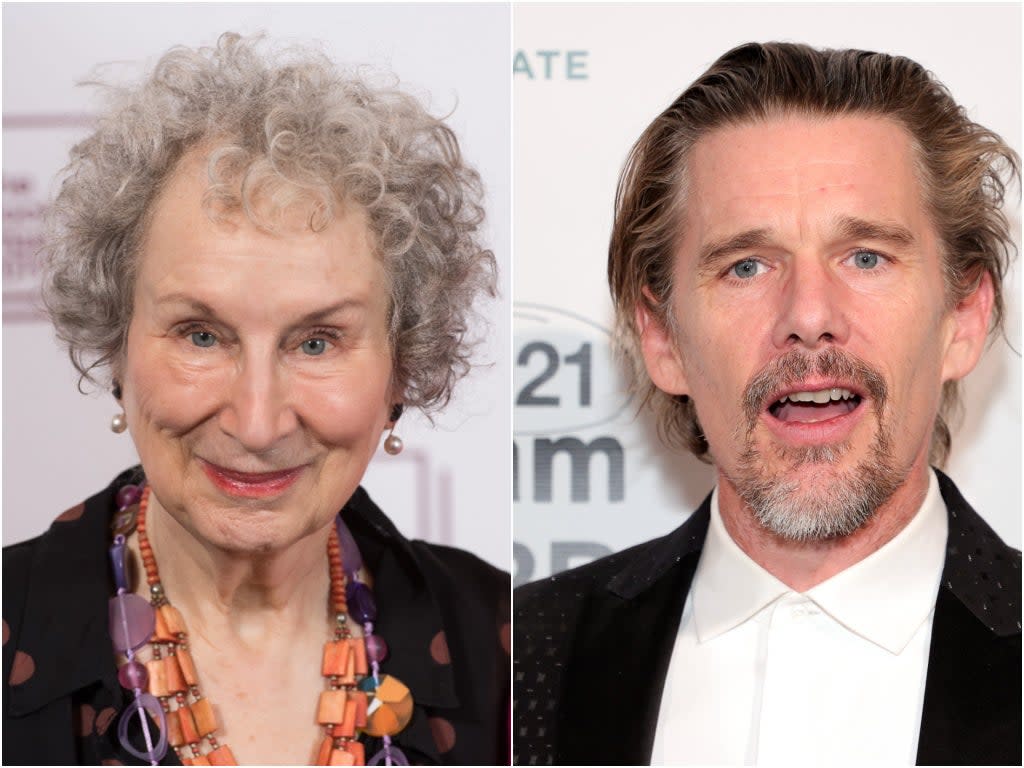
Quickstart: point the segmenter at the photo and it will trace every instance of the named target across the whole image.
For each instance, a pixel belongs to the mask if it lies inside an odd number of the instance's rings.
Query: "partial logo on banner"
[[[40,272],[39,250],[42,245],[44,213],[53,192],[53,180],[73,143],[84,135],[92,120],[88,115],[47,113],[32,115],[3,115],[4,168],[3,178],[3,323],[45,322],[39,294]]]
[[[610,330],[593,321],[561,308],[518,301],[514,306],[514,398],[513,490],[516,513],[516,530],[551,531],[553,537],[543,552],[536,551],[540,545],[523,540],[515,545],[516,583],[522,583],[540,575],[538,560],[547,560],[554,572],[612,551],[601,539],[587,536],[588,526],[576,522],[610,506],[618,507],[626,498],[626,452],[619,432],[632,418],[631,401],[612,356]],[[571,535],[565,533],[569,528],[578,532]]]

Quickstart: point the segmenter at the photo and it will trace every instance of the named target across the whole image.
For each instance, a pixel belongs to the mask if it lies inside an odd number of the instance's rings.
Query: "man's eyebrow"
[[[873,240],[885,242],[899,246],[911,246],[917,241],[910,230],[899,224],[869,221],[855,217],[840,217],[836,223],[836,229],[840,237],[845,240]]]
[[[899,246],[911,246],[917,241],[909,229],[899,224],[870,221],[856,217],[845,216],[838,219],[835,226],[839,238],[845,240],[872,240],[885,242]],[[702,271],[712,269],[720,262],[737,253],[767,246],[771,243],[771,230],[764,228],[758,228],[743,231],[725,239],[708,243],[701,248],[698,260],[698,266]]]
[[[770,232],[767,228],[749,229],[722,240],[713,241],[704,245],[700,250],[698,258],[698,268],[703,271],[711,269],[717,264],[735,253],[766,246],[770,241]]]

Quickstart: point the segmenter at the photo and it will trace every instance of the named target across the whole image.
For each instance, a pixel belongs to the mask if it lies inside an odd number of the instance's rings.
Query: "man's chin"
[[[826,541],[846,537],[863,527],[906,479],[907,471],[898,470],[883,443],[876,444],[861,461],[856,460],[848,443],[793,447],[785,446],[768,461],[757,451],[748,451],[742,456],[738,468],[727,477],[762,527],[784,539],[796,542]]]

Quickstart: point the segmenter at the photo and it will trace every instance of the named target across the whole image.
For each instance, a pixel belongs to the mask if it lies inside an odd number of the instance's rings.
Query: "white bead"
[[[124,432],[127,427],[127,422],[125,414],[122,412],[114,415],[111,421],[110,427],[113,432],[119,434]]]

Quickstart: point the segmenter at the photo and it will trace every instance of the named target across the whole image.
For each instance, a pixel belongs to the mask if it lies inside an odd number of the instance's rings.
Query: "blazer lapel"
[[[942,492],[949,514],[949,534],[946,559],[935,611],[917,759],[918,765],[1021,765],[1021,673],[1020,552],[1006,546],[967,503],[949,479],[938,472]]]
[[[560,735],[556,764],[612,765],[649,763],[664,683],[684,604],[699,558],[708,523],[710,506],[707,499],[698,511],[674,533],[629,552],[628,563],[602,588],[598,587],[581,615],[578,632],[570,656],[574,660],[567,674],[558,731]]]

